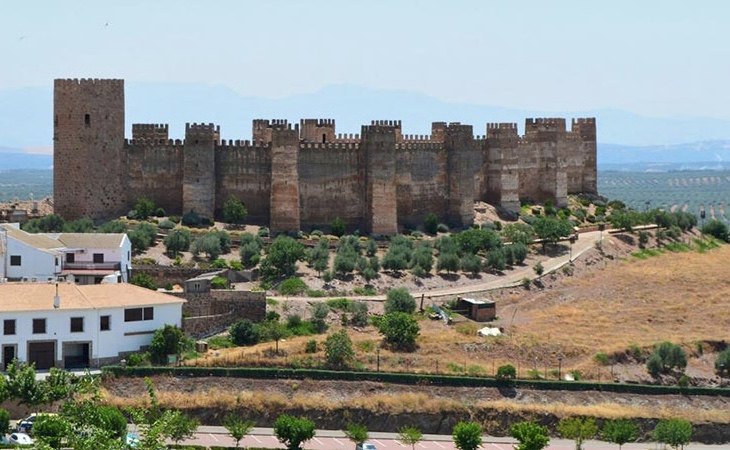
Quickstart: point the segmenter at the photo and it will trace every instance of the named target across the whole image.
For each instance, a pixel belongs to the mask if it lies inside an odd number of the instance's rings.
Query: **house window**
[[[105,316],[100,316],[100,331],[109,331],[110,329],[110,315],[103,315]]]
[[[93,256],[93,262],[96,263],[103,263],[104,261],[104,254],[102,253],[94,253]]]
[[[16,323],[15,319],[5,319],[4,322],[4,335],[15,335],[16,333]]]
[[[10,258],[10,265],[13,266],[21,266],[21,255],[11,255]]]
[[[73,253],[67,253],[66,256],[66,263],[74,263],[75,261],[75,254]]]
[[[45,334],[46,332],[46,319],[33,319],[32,324],[32,330],[33,334]]]
[[[82,317],[72,317],[70,320],[70,330],[72,333],[83,332],[84,330],[84,318]]]
[[[147,307],[143,308],[133,308],[125,309],[125,322],[130,322],[148,320],[153,320],[154,316],[153,309],[152,307]]]

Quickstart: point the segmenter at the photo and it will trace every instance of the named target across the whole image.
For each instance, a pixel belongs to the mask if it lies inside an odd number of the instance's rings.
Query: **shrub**
[[[211,288],[214,289],[228,289],[229,287],[229,283],[227,279],[223,277],[217,276],[211,280]]]
[[[388,291],[384,308],[386,314],[397,312],[401,312],[411,314],[416,311],[416,302],[409,292],[407,288],[395,288]]]
[[[450,231],[449,226],[443,223],[439,223],[437,227],[437,232],[442,233],[447,233]]]
[[[218,258],[222,252],[220,239],[218,235],[214,233],[208,233],[195,239],[190,246],[190,252],[196,256],[202,253],[206,253],[211,261]]]
[[[386,343],[390,345],[393,349],[407,351],[415,350],[416,344],[416,339],[420,331],[419,323],[410,315],[403,312],[393,312],[384,315],[380,321],[379,330],[384,337]]]
[[[369,312],[367,303],[359,301],[353,303],[353,311],[351,321],[354,326],[360,327],[364,327],[368,325],[368,318]]]
[[[501,247],[501,240],[498,234],[494,230],[474,229],[469,229],[457,234],[454,239],[463,253],[472,253],[476,254],[479,251],[488,251]]]
[[[542,276],[544,272],[544,268],[541,262],[538,261],[533,268],[536,275],[541,276]]]
[[[515,450],[540,450],[546,447],[550,440],[547,428],[532,422],[520,422],[511,426],[510,430],[510,434],[513,438],[517,439],[518,443],[515,447]]]
[[[653,439],[661,443],[667,444],[676,449],[689,443],[693,432],[692,425],[689,421],[678,419],[665,419],[658,422],[652,434]]]
[[[608,354],[607,354],[603,352],[599,352],[594,356],[594,360],[599,364],[605,366],[609,365],[612,363],[611,359]]]
[[[148,274],[144,272],[137,273],[131,278],[130,283],[139,286],[153,290],[157,290],[157,286],[153,278]]]
[[[210,268],[221,269],[225,269],[229,267],[227,261],[221,258],[219,258],[212,261],[210,266],[212,267]]]
[[[560,420],[557,427],[558,431],[563,438],[574,440],[576,445],[576,450],[581,450],[584,441],[595,437],[598,432],[598,427],[593,418],[583,418],[574,417],[570,418],[564,418]]]
[[[133,251],[137,253],[145,251],[154,244],[157,232],[157,228],[155,225],[147,223],[141,223],[127,233],[132,245]]]
[[[634,441],[638,438],[639,430],[636,424],[629,420],[609,420],[604,423],[601,433],[602,438],[607,441],[619,445],[619,450],[623,444]]]
[[[341,218],[337,217],[331,222],[330,227],[332,234],[338,237],[339,237],[343,236],[345,232],[346,226],[344,222]]]
[[[496,378],[502,380],[516,379],[516,370],[514,366],[510,364],[500,366],[497,370]]]
[[[303,417],[297,417],[284,414],[278,416],[274,424],[274,434],[281,443],[284,444],[287,450],[302,450],[302,443],[312,439],[315,435],[315,423],[308,419]]]
[[[189,342],[180,328],[172,325],[165,325],[164,327],[155,331],[148,349],[152,362],[159,364],[167,362],[167,355],[180,355],[189,343]]]
[[[281,282],[279,286],[279,291],[281,295],[290,296],[299,295],[306,291],[307,287],[306,283],[298,277],[291,277]]]
[[[282,277],[291,277],[296,272],[296,262],[304,259],[304,246],[299,242],[287,236],[278,236],[270,246],[266,257],[261,263],[261,271],[265,280],[272,280]]]
[[[447,252],[441,251],[438,258],[437,263],[437,271],[444,271],[444,270],[448,273],[455,272],[459,269],[460,263],[459,255],[455,252]]]
[[[43,442],[55,449],[59,449],[63,446],[62,443],[71,430],[70,424],[64,418],[53,415],[47,415],[43,414],[38,417],[34,423],[32,428],[33,436],[36,440]]]
[[[325,351],[325,360],[328,367],[336,369],[345,369],[351,367],[355,359],[355,354],[352,346],[352,342],[346,330],[342,329],[328,336],[324,343]]]
[[[312,314],[310,322],[311,322],[314,328],[317,333],[324,333],[328,327],[326,321],[328,315],[330,310],[329,306],[325,303],[317,302],[312,307]]]
[[[416,246],[412,255],[412,259],[411,263],[413,268],[419,268],[422,273],[425,274],[430,273],[433,267],[433,250],[431,246],[427,243],[420,243]]]
[[[481,271],[482,267],[482,261],[480,257],[475,254],[470,253],[466,253],[461,259],[460,265],[462,271],[467,272],[474,276],[478,275]]]
[[[529,245],[535,238],[535,233],[533,229],[529,224],[517,223],[512,223],[504,226],[501,232],[501,234],[504,240],[513,244],[519,243],[525,245]]]
[[[175,228],[176,224],[168,219],[163,219],[158,225],[159,228],[167,230],[171,230],[171,229]]]
[[[500,248],[489,251],[487,255],[487,264],[492,270],[499,271],[503,271],[506,267],[506,259],[504,251]]]
[[[715,219],[711,219],[702,228],[702,234],[710,235],[716,238],[727,242],[730,238],[727,225],[723,222]]]
[[[237,198],[230,196],[226,201],[223,206],[223,218],[226,223],[237,224],[242,224],[248,214],[248,212],[244,204]]]
[[[433,213],[428,213],[424,219],[424,228],[426,232],[432,235],[438,233],[438,217]]]
[[[199,227],[202,223],[202,218],[197,213],[192,210],[182,215],[182,224],[189,227]]]
[[[269,237],[270,233],[270,231],[268,227],[261,227],[258,232],[257,235],[262,238],[265,237]]]
[[[155,212],[155,206],[153,201],[147,197],[142,197],[137,200],[134,206],[135,215],[136,219],[145,220]]]
[[[730,348],[726,348],[726,349],[719,353],[716,359],[715,364],[715,368],[719,376],[723,376],[729,374],[730,374]]]
[[[306,341],[305,348],[305,353],[312,354],[312,353],[316,353],[318,349],[317,342],[317,341],[313,339]]]
[[[682,370],[687,366],[687,359],[686,352],[679,346],[670,342],[665,341],[657,345],[647,364],[647,368],[651,374],[655,376],[660,372],[666,373],[675,368]]]
[[[241,319],[233,324],[229,329],[230,338],[233,343],[239,346],[255,345],[260,341],[261,335],[259,327],[249,320],[247,319]]]

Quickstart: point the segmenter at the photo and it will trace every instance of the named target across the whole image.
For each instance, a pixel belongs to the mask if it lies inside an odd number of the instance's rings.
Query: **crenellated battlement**
[[[397,128],[401,128],[401,121],[399,120],[372,120],[370,125],[372,126],[393,127]]]
[[[109,79],[87,78],[71,78],[67,79],[54,79],[54,86],[55,88],[67,86],[104,86],[123,87],[124,83],[124,79]]]
[[[440,142],[435,142],[426,140],[420,141],[411,140],[398,143],[396,143],[395,148],[396,150],[419,151],[423,150],[426,151],[440,151],[444,150],[444,145]]]
[[[518,131],[516,123],[487,123],[486,126],[487,134],[487,138],[510,139],[519,139]]]
[[[304,127],[304,125],[313,125],[317,127],[335,127],[335,119],[301,119],[300,122],[301,127]]]
[[[566,132],[566,122],[564,118],[527,118],[525,124],[525,133],[530,134],[538,132]]]
[[[266,142],[259,141],[243,140],[223,140],[216,146],[216,150],[233,150],[259,148],[265,148],[270,147],[270,143]]]
[[[165,139],[143,138],[136,138],[131,139],[125,139],[124,142],[125,147],[158,147],[162,148],[167,147],[182,147],[185,141],[180,139]]]
[[[347,134],[348,133],[339,133],[336,135],[335,142],[349,143],[354,142],[360,143],[360,134],[355,133],[355,134],[351,133]]]
[[[334,142],[322,143],[302,142],[300,145],[300,149],[304,151],[307,150],[348,150],[357,149],[361,146],[359,141],[353,141],[351,142]]]
[[[420,135],[406,134],[404,135],[403,136],[403,141],[406,142],[432,142],[431,135]]]
[[[169,128],[168,124],[132,124],[132,139],[146,139],[167,140],[169,137]]]

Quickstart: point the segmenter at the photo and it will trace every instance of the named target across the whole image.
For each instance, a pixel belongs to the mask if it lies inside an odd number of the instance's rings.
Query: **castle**
[[[403,135],[400,121],[375,121],[362,127],[360,134],[336,134],[334,119],[305,119],[294,125],[284,120],[254,120],[252,140],[220,140],[220,128],[212,124],[186,124],[185,140],[169,139],[167,124],[133,124],[131,140],[124,137],[124,81],[114,79],[55,79],[54,87],[54,211],[67,219],[86,217],[105,220],[127,213],[139,197],[147,196],[172,215],[192,210],[205,217],[218,217],[225,201],[232,196],[241,200],[249,210],[248,222],[268,225],[274,233],[327,227],[336,218],[342,219],[350,230],[386,235],[420,225],[428,213],[435,213],[442,222],[459,227],[474,223],[473,202],[478,199],[517,212],[522,198],[565,205],[569,193],[596,193],[596,127],[594,118],[574,119],[568,132],[564,118],[526,119],[524,136],[519,136],[515,123],[487,123],[485,136],[475,136],[471,124],[433,122],[430,136]]]

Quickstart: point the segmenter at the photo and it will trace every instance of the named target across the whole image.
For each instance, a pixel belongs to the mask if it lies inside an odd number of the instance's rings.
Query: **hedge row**
[[[576,381],[524,380],[498,380],[493,378],[464,376],[386,372],[368,372],[338,371],[311,369],[240,367],[227,368],[223,367],[131,367],[107,366],[102,371],[118,376],[134,376],[139,377],[159,375],[166,375],[186,377],[221,377],[267,379],[299,379],[384,382],[412,385],[427,385],[461,387],[516,387],[540,390],[599,391],[623,393],[661,395],[666,394],[701,395],[730,397],[730,389],[724,388],[689,387],[650,385],[614,383],[601,383]]]

